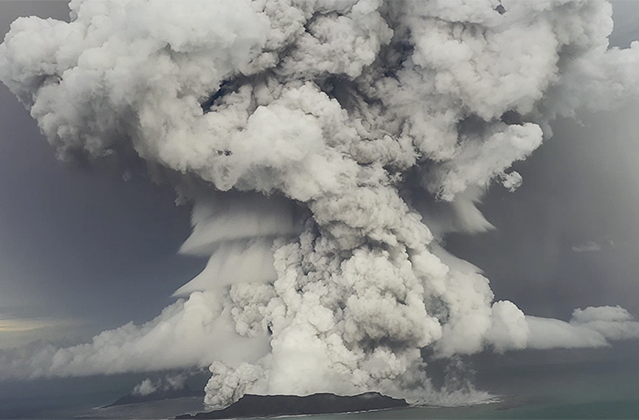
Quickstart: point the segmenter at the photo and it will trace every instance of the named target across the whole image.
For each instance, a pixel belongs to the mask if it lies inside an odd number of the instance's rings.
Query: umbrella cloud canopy
[[[514,192],[523,179],[510,165],[528,157],[550,134],[549,122],[558,115],[570,116],[581,107],[596,110],[624,104],[639,92],[639,42],[626,49],[607,48],[612,26],[611,5],[603,0],[496,1],[262,0],[165,2],[134,0],[71,0],[70,22],[25,17],[15,21],[0,48],[0,78],[30,111],[61,160],[120,159],[124,168],[143,163],[153,175],[175,186],[179,200],[193,202],[193,234],[182,247],[184,253],[209,257],[205,271],[175,292],[179,299],[146,325],[128,325],[96,335],[91,343],[67,348],[45,347],[8,359],[4,374],[20,376],[78,375],[210,366],[206,403],[225,406],[245,393],[306,394],[325,391],[348,394],[375,391],[431,402],[448,402],[452,394],[433,390],[424,370],[421,349],[430,348],[437,357],[528,348],[607,346],[611,340],[639,337],[639,324],[621,307],[576,309],[570,322],[525,316],[512,301],[495,301],[487,280],[475,267],[448,254],[440,245],[441,236],[452,231],[480,232],[491,227],[474,206],[484,190],[494,183]]]

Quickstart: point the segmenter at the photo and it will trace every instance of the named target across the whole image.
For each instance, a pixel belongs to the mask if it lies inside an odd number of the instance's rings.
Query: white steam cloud
[[[71,23],[32,17],[15,20],[0,49],[0,78],[30,111],[61,159],[139,156],[153,172],[174,183],[181,198],[194,201],[193,234],[183,246],[183,252],[210,257],[206,270],[175,293],[183,297],[148,324],[103,332],[88,344],[62,349],[49,348],[4,363],[9,374],[74,375],[210,366],[206,403],[225,406],[245,392],[299,394],[327,391],[347,394],[373,390],[423,401],[447,401],[430,388],[420,350],[429,346],[439,357],[473,353],[489,347],[496,350],[607,345],[609,340],[639,337],[639,325],[624,309],[607,307],[576,310],[570,322],[525,316],[511,301],[494,301],[488,280],[475,268],[445,253],[437,239],[450,230],[480,231],[491,227],[474,206],[484,189],[496,182],[513,191],[523,179],[509,168],[516,161],[526,159],[550,133],[548,122],[558,114],[571,115],[578,107],[605,108],[632,98],[639,90],[639,42],[626,50],[608,49],[607,37],[612,30],[611,7],[605,0],[433,0],[429,1],[337,0],[258,0],[216,1],[71,0]]]
[[[174,374],[172,375],[167,375],[162,378],[154,380],[150,378],[145,379],[134,387],[131,393],[132,395],[143,396],[147,396],[156,393],[165,393],[170,391],[181,390],[185,388],[185,383],[187,379],[187,374]]]

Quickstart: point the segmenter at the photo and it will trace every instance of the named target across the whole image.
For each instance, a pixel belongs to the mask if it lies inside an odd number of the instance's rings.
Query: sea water
[[[639,419],[639,397],[633,400],[597,401],[576,403],[557,399],[545,401],[531,401],[514,406],[504,402],[461,407],[415,407],[402,409],[384,410],[361,413],[335,414],[289,417],[282,417],[283,419],[304,418],[315,420],[384,419]],[[83,413],[75,412],[68,412],[68,416],[64,416],[62,412],[55,413],[51,416],[46,418],[59,419],[63,418],[74,419],[82,418],[87,419],[159,419],[170,418],[185,411],[192,411],[194,401],[186,401],[179,399],[183,401],[166,401],[131,405],[105,410],[96,409],[92,412],[87,410]]]
[[[604,419],[639,419],[639,344],[629,343],[606,349],[526,352],[515,352],[503,355],[484,355],[473,360],[475,372],[473,382],[478,390],[491,392],[496,402],[458,407],[419,407],[358,413],[303,416],[308,419],[338,420],[359,419],[581,419],[585,418]],[[14,389],[4,396],[0,387],[0,418],[99,419],[159,419],[170,418],[183,413],[204,411],[201,398],[193,397],[101,408],[128,392],[139,378],[128,381],[112,378],[68,379],[60,382],[58,393],[42,397],[42,390]]]
[[[622,400],[579,402],[563,401],[555,398],[546,400],[531,400],[513,405],[505,401],[494,403],[460,407],[416,407],[360,413],[335,414],[304,416],[304,418],[321,420],[376,419],[587,419],[639,419],[639,398]],[[97,408],[65,409],[42,411],[34,415],[3,417],[10,418],[75,419],[165,419],[172,418],[180,413],[198,411],[192,409],[200,403],[193,400],[178,399],[178,400],[136,404],[106,409]]]

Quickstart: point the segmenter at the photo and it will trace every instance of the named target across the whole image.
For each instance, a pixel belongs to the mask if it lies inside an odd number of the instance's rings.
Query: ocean
[[[511,402],[506,399],[495,403],[453,408],[419,407],[359,413],[316,415],[303,417],[310,419],[511,419],[639,419],[639,398],[629,399],[586,401],[577,402],[549,396],[545,399]],[[200,403],[193,398],[149,403],[133,404],[128,406],[105,408],[78,406],[71,408],[43,410],[15,416],[6,415],[1,418],[60,419],[167,419],[186,412],[200,411],[199,407]]]
[[[521,402],[516,405],[510,404],[506,401],[490,404],[451,408],[419,407],[359,413],[316,415],[302,417],[310,419],[372,419],[565,419],[639,419],[639,398],[623,400],[609,401],[572,402],[555,399]],[[98,409],[100,408],[51,411],[48,416],[45,411],[37,416],[28,418],[57,419],[160,419],[171,418],[186,411],[191,411],[199,403],[188,399],[180,399],[181,401],[168,401],[138,404],[116,408]],[[282,418],[299,418],[299,416]]]
[[[495,398],[495,402],[475,405],[455,407],[414,407],[403,409],[358,413],[303,416],[309,419],[586,419],[639,419],[639,345],[629,343],[605,349],[514,352],[503,355],[483,354],[471,361],[474,367],[473,382],[478,390],[490,392]],[[127,393],[143,375],[133,377],[119,376],[49,380],[15,385],[0,383],[0,418],[49,419],[167,419],[183,413],[205,411],[200,397],[193,397],[101,408]]]

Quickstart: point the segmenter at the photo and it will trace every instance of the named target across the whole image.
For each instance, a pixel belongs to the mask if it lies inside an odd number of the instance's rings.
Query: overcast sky
[[[514,169],[522,174],[525,183],[513,194],[501,188],[492,187],[480,208],[497,230],[477,236],[454,235],[448,239],[447,247],[457,255],[471,261],[484,270],[498,299],[511,299],[527,314],[568,319],[573,308],[604,305],[621,305],[639,317],[639,176],[639,122],[636,117],[639,110],[639,99],[635,105],[623,110],[593,114],[582,113],[574,119],[561,119],[553,123],[554,135],[525,161],[514,165]],[[639,3],[631,0],[612,1],[615,29],[610,39],[610,45],[627,49],[631,42],[639,39]]]
[[[177,256],[176,251],[190,232],[188,207],[175,207],[173,190],[162,188],[141,177],[125,182],[116,171],[77,168],[59,162],[34,121],[4,85],[0,84],[0,322],[4,318],[4,329],[0,323],[0,349],[41,337],[50,339],[63,334],[72,339],[84,339],[106,328],[116,327],[132,320],[138,322],[149,320],[172,300],[168,297],[202,268],[204,261]],[[35,15],[68,20],[67,1],[0,1],[0,32],[7,33],[11,22],[19,16]],[[13,319],[10,333],[7,318]]]
[[[53,338],[64,334],[73,340],[84,339],[106,328],[116,327],[130,321],[141,322],[152,318],[171,301],[170,294],[199,271],[205,262],[175,255],[178,248],[190,232],[188,207],[175,207],[173,192],[139,177],[126,182],[114,171],[81,169],[59,163],[30,116],[4,86],[0,84],[0,347],[14,346],[36,338]],[[555,136],[516,169],[524,176],[524,185],[512,195],[500,187],[492,188],[481,207],[497,231],[472,237],[460,234],[447,239],[449,250],[483,268],[491,280],[497,299],[512,299],[526,314],[567,318],[575,307],[620,304],[639,316],[639,235],[639,123],[635,117],[638,108],[611,115],[583,116],[580,122],[559,120],[555,125]],[[0,6],[0,32],[6,33],[15,17],[34,14],[66,20],[68,13],[65,1],[1,1]],[[613,44],[626,47],[631,39],[639,38],[639,3],[624,1],[614,3],[617,30],[612,39]]]

